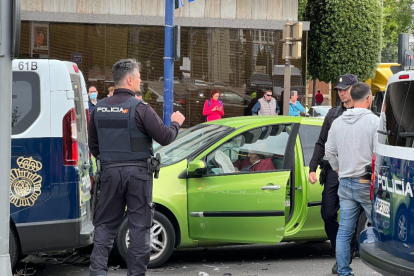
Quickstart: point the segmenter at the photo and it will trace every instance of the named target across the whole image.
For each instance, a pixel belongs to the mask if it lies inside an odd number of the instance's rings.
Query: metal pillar
[[[1,27],[0,38],[0,82],[2,85],[0,92],[0,110],[2,110],[3,117],[0,121],[0,151],[2,155],[0,159],[0,247],[0,275],[5,276],[11,276],[11,267],[9,251],[10,195],[10,177],[11,155],[11,117],[12,95],[12,32],[13,28],[12,23],[13,5],[13,1],[7,0],[0,0],[0,23]]]
[[[164,96],[163,117],[163,121],[166,126],[169,126],[171,123],[171,116],[173,112],[173,91],[174,57],[174,7],[174,0],[166,0],[165,7],[165,34],[164,57]]]

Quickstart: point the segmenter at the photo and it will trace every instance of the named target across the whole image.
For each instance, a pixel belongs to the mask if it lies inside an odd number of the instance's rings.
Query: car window
[[[309,166],[309,164],[313,155],[314,150],[316,141],[318,140],[320,133],[321,127],[319,126],[304,125],[302,124],[299,129],[299,133],[302,149],[304,160],[304,164],[305,166]]]
[[[12,134],[19,134],[23,132],[29,128],[35,121],[38,117],[40,113],[40,83],[39,74],[32,72],[13,72],[12,93]]]
[[[270,171],[283,169],[284,157],[289,135],[290,125],[273,125],[253,129],[245,132],[233,138],[221,145],[215,150],[207,156],[206,160],[207,166],[207,175],[216,175],[240,172],[245,173],[249,173],[261,171]]]
[[[326,116],[326,115],[330,109],[331,108],[327,108],[321,107],[319,108],[315,108],[314,110],[315,112],[315,116]]]
[[[87,143],[87,129],[86,124],[87,122],[85,109],[83,103],[81,81],[79,75],[75,74],[71,74],[70,76],[72,84],[72,88],[74,92],[74,102],[76,118],[77,133],[77,137],[78,141]]]
[[[227,91],[222,92],[222,94],[225,97],[226,101],[233,103],[241,103],[243,102],[243,98],[239,95],[233,92]]]
[[[410,105],[414,100],[414,85],[413,81],[402,81],[389,84],[386,93],[380,116],[380,124],[379,128],[378,141],[383,144],[395,146],[409,147],[413,147],[414,120],[412,119],[414,115],[414,109]]]
[[[156,149],[155,152],[160,154],[161,158],[161,164],[164,166],[173,164],[178,162],[188,157],[196,152],[201,150],[211,145],[211,143],[222,137],[224,135],[234,129],[229,127],[218,125],[199,125],[186,130],[180,133],[174,142],[169,145],[165,146],[161,146]]]

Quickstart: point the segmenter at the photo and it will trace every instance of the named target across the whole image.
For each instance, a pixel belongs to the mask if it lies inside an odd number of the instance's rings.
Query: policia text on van
[[[90,209],[89,152],[87,142],[87,96],[83,76],[74,63],[54,60],[13,60],[12,109],[12,138],[10,182],[10,256],[13,267],[21,254],[60,250],[91,245],[93,227],[90,221]]]

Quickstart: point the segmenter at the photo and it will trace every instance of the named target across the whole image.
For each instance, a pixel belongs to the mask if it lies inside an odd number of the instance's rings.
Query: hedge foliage
[[[377,65],[380,60],[380,53],[382,41],[382,12],[380,0],[308,0],[305,15],[305,20],[310,21],[310,29],[308,43],[308,72],[312,79],[318,79],[325,82],[335,82],[339,75],[349,73],[357,74],[359,81],[364,81],[374,76]]]

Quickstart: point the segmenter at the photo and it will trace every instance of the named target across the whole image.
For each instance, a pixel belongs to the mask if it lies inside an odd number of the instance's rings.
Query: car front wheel
[[[151,253],[148,268],[155,268],[160,266],[166,262],[172,254],[175,244],[175,232],[173,226],[166,216],[159,212],[155,211],[153,222],[153,224],[150,230],[150,243]],[[114,248],[117,254],[126,262],[127,258],[127,249],[129,245],[129,237],[128,220],[126,216],[120,227],[117,236],[115,240]]]

